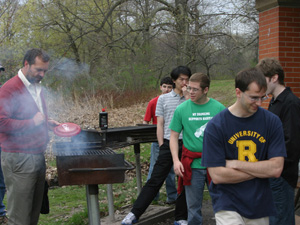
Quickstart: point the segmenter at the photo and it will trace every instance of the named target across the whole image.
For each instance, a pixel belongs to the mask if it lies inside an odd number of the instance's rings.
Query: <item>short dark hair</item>
[[[260,60],[256,67],[262,71],[265,77],[267,77],[271,78],[276,74],[278,74],[278,82],[282,85],[284,85],[284,80],[285,74],[284,76],[284,71],[279,61],[275,58],[265,58],[261,60]]]
[[[251,69],[246,69],[239,72],[236,77],[235,80],[235,88],[239,88],[242,92],[244,92],[248,90],[249,86],[252,82],[255,82],[261,90],[263,89],[267,89],[267,83],[262,71],[257,68],[249,68]]]
[[[162,78],[160,82],[160,86],[163,86],[161,85],[166,84],[173,85],[173,81],[172,81],[171,77],[165,77],[163,78]]]
[[[177,67],[172,70],[170,75],[173,81],[177,80],[180,75],[180,74],[187,75],[189,78],[191,75],[191,71],[189,67],[185,66],[179,66]]]
[[[195,73],[190,77],[189,81],[194,82],[198,82],[200,83],[200,87],[203,89],[205,89],[207,86],[209,89],[210,84],[210,80],[208,76],[207,75],[200,72],[196,73]]]
[[[23,59],[23,66],[25,65],[25,61],[27,61],[29,65],[33,65],[35,62],[35,58],[38,57],[44,62],[49,62],[50,58],[50,57],[46,52],[41,49],[38,49],[34,48],[29,50],[25,53],[25,55]]]

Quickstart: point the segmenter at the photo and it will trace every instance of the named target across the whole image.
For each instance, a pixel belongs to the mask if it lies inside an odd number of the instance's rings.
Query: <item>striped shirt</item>
[[[157,102],[155,115],[158,117],[163,117],[164,121],[164,139],[170,140],[170,135],[171,129],[170,131],[169,125],[172,119],[174,112],[178,105],[179,105],[186,100],[184,96],[181,97],[180,95],[176,93],[175,93],[173,89],[170,93],[164,94],[160,96],[159,97]],[[180,133],[179,139],[182,139],[182,133]]]

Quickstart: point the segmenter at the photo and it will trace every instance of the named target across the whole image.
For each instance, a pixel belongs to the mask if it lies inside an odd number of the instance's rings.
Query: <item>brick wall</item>
[[[281,63],[284,69],[285,73],[285,85],[290,87],[297,96],[300,97],[300,8],[296,8],[282,7],[278,6],[259,13],[259,59],[266,57],[276,57]],[[266,102],[263,106],[265,107],[267,104]]]

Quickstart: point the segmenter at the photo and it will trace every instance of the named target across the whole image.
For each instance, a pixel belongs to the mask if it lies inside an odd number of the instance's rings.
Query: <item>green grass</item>
[[[235,93],[235,87],[234,80],[212,80],[210,86],[209,93],[208,91],[208,96],[213,98],[219,101],[226,107],[230,106],[231,105],[235,102],[236,98]]]
[[[39,224],[45,224],[49,225],[60,224],[82,224],[80,219],[80,223],[74,223],[74,218],[73,220],[69,219],[73,217],[78,218],[77,214],[81,214],[86,210],[86,206],[85,187],[83,186],[66,186],[64,187],[57,187],[49,189],[48,195],[49,199],[50,209],[50,214],[42,215],[40,217]],[[87,217],[87,213],[85,217]]]

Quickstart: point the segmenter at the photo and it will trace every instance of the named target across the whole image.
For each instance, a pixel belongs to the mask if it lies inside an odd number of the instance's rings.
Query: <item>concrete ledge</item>
[[[138,225],[151,225],[156,224],[156,223],[165,221],[165,220],[170,218],[174,218],[174,210],[175,212],[174,206],[167,207],[167,206],[150,205],[145,212],[140,218],[138,223],[135,224]],[[127,206],[127,207],[122,209],[122,210],[115,212],[115,220],[113,221],[108,217],[101,218],[101,225],[120,225],[123,219],[130,211],[132,207],[133,206]]]
[[[137,224],[138,225],[151,225],[156,224],[156,223],[165,221],[167,219],[174,218],[174,214],[175,212],[174,208],[164,207],[157,207],[156,209],[152,209],[152,213],[148,215],[142,216]]]

